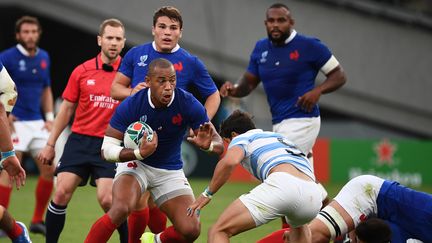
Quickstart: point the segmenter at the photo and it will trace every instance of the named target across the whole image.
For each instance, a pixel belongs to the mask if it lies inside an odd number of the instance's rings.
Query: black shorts
[[[78,186],[85,186],[90,176],[91,176],[90,185],[96,186],[95,180],[101,178],[114,178],[116,171],[116,164],[103,160],[101,156],[101,149],[103,138],[95,137],[73,133],[69,136],[65,145],[64,150],[56,169],[55,175],[62,172],[69,172],[78,175],[83,180]]]

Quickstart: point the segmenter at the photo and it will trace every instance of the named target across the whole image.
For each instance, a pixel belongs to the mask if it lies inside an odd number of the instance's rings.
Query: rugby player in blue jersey
[[[244,97],[249,95],[262,81],[272,117],[273,131],[282,134],[295,144],[307,155],[313,167],[312,148],[319,133],[321,122],[318,104],[321,95],[335,91],[346,83],[346,76],[340,64],[327,47],[318,39],[302,35],[296,32],[291,11],[285,4],[275,3],[267,9],[264,23],[269,37],[258,40],[250,56],[249,64],[246,71],[235,84],[227,81],[220,89],[221,96]],[[315,86],[315,79],[320,71],[327,77],[321,84]],[[288,227],[285,223],[282,227]],[[328,199],[323,202],[327,203]]]
[[[215,116],[220,104],[220,97],[219,92],[216,86],[203,63],[199,58],[191,54],[184,49],[180,47],[179,42],[182,36],[183,24],[182,16],[177,8],[170,6],[165,6],[156,10],[153,16],[153,22],[152,33],[154,37],[154,41],[136,46],[130,50],[125,55],[120,68],[113,82],[111,92],[111,96],[118,100],[122,100],[130,95],[135,93],[146,86],[145,77],[148,71],[149,63],[156,58],[164,58],[168,60],[173,64],[176,71],[177,81],[177,87],[186,90],[195,87],[199,95],[203,99],[207,114],[210,120]],[[166,225],[166,216],[161,213],[158,208],[153,205],[150,200],[150,207],[147,207],[148,193],[143,196],[140,204],[134,212],[128,217],[129,225],[129,236],[132,243],[139,243],[139,238],[146,228],[147,224],[153,233],[158,233],[165,229]]]
[[[226,154],[218,163],[215,169],[214,174],[209,185],[194,203],[190,205],[189,212],[191,216],[208,204],[214,195],[227,181],[236,166],[240,164],[262,183],[249,192],[241,196],[225,209],[216,222],[208,231],[208,243],[214,243],[229,242],[229,238],[240,233],[267,223],[277,218],[284,217],[291,226],[291,242],[310,242],[311,236],[307,223],[315,218],[322,205],[322,197],[320,188],[316,182],[312,168],[306,156],[291,142],[282,135],[274,132],[266,132],[260,129],[256,129],[251,117],[246,113],[236,110],[221,124],[220,134],[229,144]]]
[[[35,161],[40,173],[35,192],[36,198],[36,204],[30,226],[30,231],[34,233],[46,234],[46,228],[43,221],[43,216],[47,207],[53,188],[53,177],[55,165],[45,166],[37,157],[38,152],[45,146],[54,120],[53,109],[53,97],[51,89],[50,68],[50,59],[48,53],[44,50],[38,47],[39,42],[42,31],[41,26],[37,18],[28,16],[24,16],[17,20],[15,27],[15,33],[18,44],[0,53],[0,58],[16,85],[19,95],[15,107],[9,117],[10,122],[13,123],[12,129],[14,145],[18,159],[22,162],[23,153],[28,152],[31,154]],[[7,208],[9,202],[12,188],[8,184],[7,174],[2,173],[0,183],[0,204]],[[44,116],[40,113],[42,109]]]
[[[351,179],[341,190],[330,204],[320,211],[317,217],[309,225],[312,232],[312,236],[313,242],[328,242],[338,236],[343,235],[353,230],[363,221],[371,217],[376,217],[383,220],[390,226],[391,232],[391,242],[400,243],[405,243],[409,239],[415,239],[424,242],[432,242],[432,237],[431,233],[432,227],[432,195],[424,192],[416,191],[401,185],[394,181],[387,180],[371,175],[363,175]]]
[[[181,159],[181,144],[188,128],[192,128],[196,136],[189,139],[202,149],[209,150],[219,154],[223,152],[223,142],[208,118],[205,109],[193,95],[181,89],[176,88],[176,74],[173,64],[166,59],[158,58],[149,63],[149,71],[146,77],[148,87],[125,99],[116,110],[106,131],[101,153],[107,161],[114,162],[122,161],[126,163],[119,163],[113,187],[113,204],[109,211],[94,224],[86,238],[85,242],[107,242],[113,232],[127,217],[135,208],[141,196],[145,191],[149,190],[156,204],[168,217],[173,224],[157,235],[148,232],[142,237],[142,242],[192,242],[200,235],[200,223],[198,217],[190,217],[186,216],[187,208],[194,200],[193,192],[182,170],[183,163]],[[144,136],[138,149],[129,149],[121,146],[126,129],[132,123],[140,120],[146,122],[154,131],[153,139],[149,142]]]

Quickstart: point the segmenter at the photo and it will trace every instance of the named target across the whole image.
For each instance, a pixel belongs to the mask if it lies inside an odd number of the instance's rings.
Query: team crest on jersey
[[[46,69],[48,65],[46,60],[44,58],[42,61],[41,59],[40,66],[44,71]]]
[[[20,60],[19,63],[19,70],[22,71],[26,71],[27,67],[26,69],[26,62],[24,60]]]
[[[148,64],[144,63],[147,61],[148,57],[148,55],[142,55],[144,56],[140,56],[140,63],[139,61],[138,66],[144,67]]]
[[[178,113],[178,114],[172,117],[172,124],[179,126],[180,126],[183,120],[183,119],[180,113]]]
[[[289,54],[291,60],[298,61],[298,60],[300,56],[298,50],[296,50],[292,52],[291,51],[290,56]]]
[[[182,62],[177,62],[179,63],[175,63],[173,64],[174,68],[177,72],[181,72],[183,70],[183,66]]]
[[[261,57],[260,62],[263,63],[264,63],[268,60],[266,58],[268,54],[268,51],[265,51],[261,53]]]

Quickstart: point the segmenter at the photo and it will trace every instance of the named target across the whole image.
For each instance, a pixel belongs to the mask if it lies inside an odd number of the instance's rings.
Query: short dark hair
[[[365,221],[362,222],[356,227],[355,232],[359,240],[369,243],[386,243],[390,242],[391,238],[391,231],[390,227],[384,220],[377,218],[373,217],[375,218],[370,218]]]
[[[282,3],[276,3],[272,4],[267,10],[266,13],[266,17],[269,15],[267,14],[270,9],[281,8],[285,8],[290,14],[291,12],[291,11],[288,6]]]
[[[113,18],[109,18],[111,19],[107,19],[102,22],[99,28],[99,32],[98,35],[101,36],[104,34],[106,26],[119,27],[121,27],[125,32],[125,29],[123,24],[120,20]]]
[[[165,16],[172,20],[179,22],[180,28],[181,29],[182,29],[183,23],[182,17],[180,12],[177,8],[170,6],[164,6],[155,11],[153,18],[153,26],[156,26],[157,21],[159,17],[161,17]]]
[[[155,69],[156,67],[163,68],[168,68],[174,65],[168,60],[164,58],[157,58],[150,62],[148,69],[148,71],[147,76],[149,77],[153,75],[154,75]]]
[[[15,24],[15,33],[19,33],[21,29],[21,26],[26,23],[30,24],[34,24],[38,26],[38,30],[40,34],[42,32],[42,28],[39,21],[36,17],[28,16],[23,16],[17,20]]]
[[[235,132],[239,134],[242,134],[252,129],[256,129],[255,125],[252,120],[253,117],[247,113],[239,110],[235,110],[232,114],[223,121],[220,128],[220,133],[221,137],[231,139],[232,137],[232,132]]]

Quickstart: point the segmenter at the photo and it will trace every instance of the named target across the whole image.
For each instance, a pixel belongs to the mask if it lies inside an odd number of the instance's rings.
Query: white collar
[[[154,109],[156,108],[154,104],[152,103],[151,96],[151,90],[152,89],[148,88],[148,101],[151,107]],[[171,101],[169,103],[167,106],[168,107],[173,103],[175,96],[175,90],[174,90]]]
[[[255,128],[257,129],[252,129],[247,131],[247,133],[256,133],[263,132],[263,130],[261,129]]]
[[[177,45],[172,49],[170,53],[173,53],[179,50],[180,48],[179,44],[175,44]],[[155,42],[154,40],[152,43],[152,45],[153,49],[158,52],[159,52],[157,49]]]
[[[17,44],[16,46],[19,51],[20,52],[25,56],[30,56],[29,52],[20,44]],[[39,51],[39,49],[37,46],[35,55],[37,55]]]
[[[287,44],[294,39],[297,34],[296,30],[293,29],[289,37],[285,40],[285,44]]]

